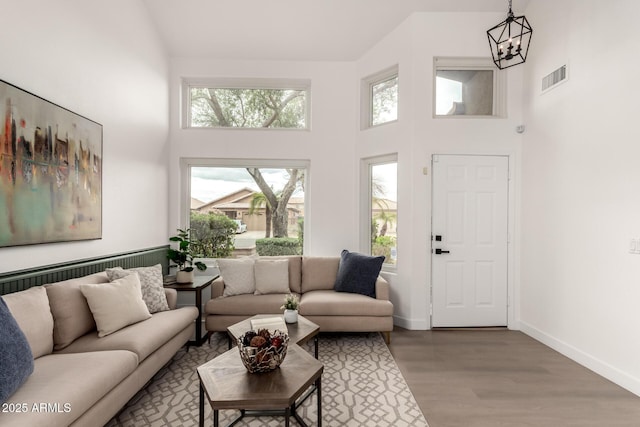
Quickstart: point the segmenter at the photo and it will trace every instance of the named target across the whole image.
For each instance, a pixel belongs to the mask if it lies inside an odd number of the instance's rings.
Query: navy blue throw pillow
[[[341,258],[336,280],[334,287],[335,291],[344,292],[356,293],[375,298],[375,284],[385,258],[384,256],[369,256],[345,250],[341,252]]]
[[[34,364],[33,357],[30,346],[24,334],[21,330],[3,298],[0,296],[0,403],[4,403],[27,379],[34,369]]]

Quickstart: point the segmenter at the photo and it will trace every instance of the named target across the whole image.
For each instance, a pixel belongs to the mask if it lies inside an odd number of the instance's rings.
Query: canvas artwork
[[[97,239],[102,237],[102,126],[97,123],[0,80],[0,117],[4,119],[0,132],[0,247],[55,242]]]

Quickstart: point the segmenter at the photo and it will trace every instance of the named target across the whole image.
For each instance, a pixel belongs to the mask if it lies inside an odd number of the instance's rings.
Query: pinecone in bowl
[[[237,343],[241,359],[244,365],[250,373],[268,372],[275,369],[280,366],[286,355],[289,338],[287,333],[276,330],[272,332],[266,329],[261,329],[256,332],[252,330],[245,333],[238,338]]]

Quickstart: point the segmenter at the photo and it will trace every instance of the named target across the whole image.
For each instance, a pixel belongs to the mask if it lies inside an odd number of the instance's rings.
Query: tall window
[[[397,154],[386,156],[366,159],[362,160],[362,185],[366,187],[362,193],[366,196],[366,202],[363,198],[363,221],[365,225],[362,242],[365,250],[373,256],[385,255],[385,267],[394,267],[397,262],[397,238],[398,216],[397,191]]]
[[[362,129],[398,120],[398,67],[396,66],[362,80]]]
[[[183,86],[185,101],[185,127],[200,128],[252,128],[309,129],[309,99],[310,85],[309,81],[236,79],[215,79],[208,81],[199,81],[185,80]]]
[[[195,159],[183,159],[183,172],[186,176],[188,185],[188,226],[192,231],[192,237],[198,241],[205,237],[213,239],[216,229],[228,228],[231,220],[234,228],[233,247],[229,250],[218,251],[214,246],[210,252],[201,254],[206,258],[233,257],[256,254],[265,255],[303,254],[304,241],[305,185],[308,164],[303,161],[260,162],[248,161],[243,165],[237,161],[212,164],[207,161]]]

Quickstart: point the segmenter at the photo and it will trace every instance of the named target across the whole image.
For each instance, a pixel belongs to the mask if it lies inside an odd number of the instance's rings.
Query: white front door
[[[508,207],[508,156],[434,155],[433,160],[432,251],[432,327],[470,327],[507,326],[507,305]]]

